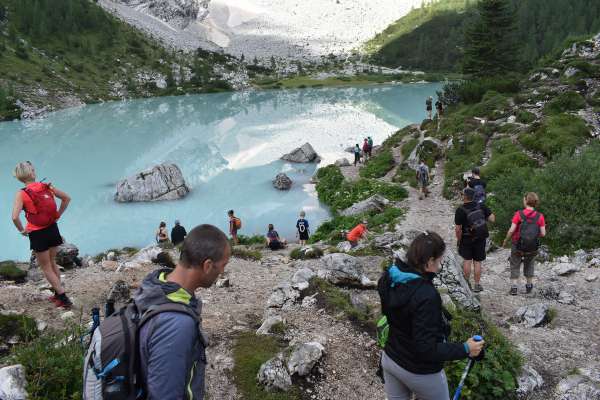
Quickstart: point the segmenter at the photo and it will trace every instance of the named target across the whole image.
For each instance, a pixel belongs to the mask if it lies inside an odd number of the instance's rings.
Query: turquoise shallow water
[[[322,165],[341,157],[352,158],[342,150],[369,135],[378,144],[400,127],[423,120],[425,96],[435,94],[440,84],[415,84],[360,87],[226,93],[148,99],[92,105],[56,112],[41,120],[0,123],[0,215],[1,259],[26,259],[28,255],[28,240],[20,236],[12,224],[10,214],[15,191],[22,186],[11,174],[17,161],[30,160],[36,167],[38,175],[71,195],[72,203],[60,222],[61,232],[67,240],[78,245],[83,254],[94,254],[112,247],[143,246],[152,242],[159,222],[163,220],[171,227],[176,218],[188,229],[200,223],[212,223],[225,230],[227,226],[226,210],[233,208],[244,222],[243,234],[265,233],[267,223],[273,223],[281,235],[293,239],[297,213],[303,208],[311,225],[315,227],[329,216],[328,211],[317,199],[314,187],[309,181],[315,170],[315,165],[284,163],[278,157],[308,141],[324,159]],[[116,181],[160,162],[173,162],[179,165],[192,191],[185,199],[172,202],[118,204],[113,201]],[[279,192],[272,188],[271,180],[280,171],[286,172],[295,183],[289,192]]]

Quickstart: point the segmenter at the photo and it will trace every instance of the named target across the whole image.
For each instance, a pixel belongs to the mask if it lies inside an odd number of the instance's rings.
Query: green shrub
[[[520,123],[526,124],[530,124],[536,120],[536,116],[532,113],[524,110],[519,110],[516,115],[516,121]]]
[[[10,314],[8,315],[0,314],[0,343],[5,341],[10,338],[16,336],[20,342],[27,342],[38,336],[36,321],[32,318],[26,315],[14,315]]]
[[[323,256],[323,252],[320,248],[316,247],[313,247],[309,248],[313,251],[307,252],[301,250],[303,249],[298,247],[298,248],[293,249],[290,253],[290,258],[295,260],[302,259],[315,259],[319,258]]]
[[[537,165],[536,161],[532,159],[525,154],[514,144],[513,144],[511,139],[505,138],[503,139],[495,140],[492,146],[492,157],[486,166],[482,168],[482,175],[488,180],[492,180],[503,174],[510,173],[513,169],[521,167],[533,168]]]
[[[444,104],[453,105],[460,103],[469,104],[479,103],[487,92],[492,91],[500,93],[517,93],[520,89],[520,80],[516,77],[509,77],[505,78],[470,79],[466,81],[454,82],[450,82],[443,87],[442,91],[438,93],[438,97],[441,97]]]
[[[563,154],[543,168],[534,171],[524,168],[516,169],[490,182],[488,188],[495,195],[489,198],[490,206],[496,214],[498,230],[495,236],[496,240],[500,240],[509,228],[511,219],[516,211],[522,208],[522,198],[527,191],[534,191],[539,195],[541,202],[539,209],[545,216],[547,227],[547,235],[542,241],[547,244],[552,254],[558,255],[567,254],[579,249],[595,249],[600,241],[600,206],[598,202],[598,193],[600,193],[600,145],[595,143],[578,155]]]
[[[433,168],[437,160],[441,159],[443,155],[441,147],[438,147],[434,142],[429,140],[424,140],[418,147],[417,154],[417,158],[424,161],[429,168]]]
[[[233,349],[234,366],[233,371],[233,380],[239,392],[244,400],[300,400],[301,396],[298,388],[294,387],[288,392],[268,392],[258,385],[257,380],[257,375],[261,365],[276,355],[286,347],[286,343],[274,336],[262,335],[257,335],[252,332],[247,332],[239,335],[235,338]]]
[[[261,252],[257,250],[253,250],[242,247],[240,247],[236,246],[232,248],[232,256],[238,258],[254,261],[260,261],[262,258],[262,254]]]
[[[543,121],[541,126],[519,135],[519,140],[523,146],[531,150],[542,154],[546,157],[551,158],[563,152],[572,153],[576,148],[584,143],[589,134],[589,129],[581,118],[568,114],[561,114],[551,116]]]
[[[387,198],[388,200],[397,201],[404,199],[408,195],[405,189],[398,185],[386,183],[371,179],[360,179],[354,182],[346,182],[338,167],[334,165],[330,165],[318,170],[317,175],[318,182],[316,188],[320,200],[331,208],[335,212],[346,208],[375,194],[379,194]]]
[[[264,236],[260,235],[244,236],[246,235],[238,235],[238,244],[241,245],[246,245],[248,246],[258,244],[265,244],[266,240]]]
[[[419,139],[415,138],[413,138],[404,143],[401,150],[401,153],[404,159],[407,159],[410,155],[419,142]]]
[[[26,375],[27,385],[26,389],[31,400],[70,399],[74,400],[81,399],[82,382],[83,350],[79,339],[83,333],[80,327],[74,327],[61,332],[50,332],[25,345],[17,347],[11,357],[13,362],[24,365]]]
[[[326,308],[325,310],[334,315],[341,313],[353,323],[362,329],[374,336],[376,329],[372,311],[368,305],[366,309],[359,309],[353,305],[348,292],[339,288],[325,280],[314,276],[310,281],[309,289],[306,289],[306,296],[312,296],[316,294],[317,306]]]
[[[395,175],[392,180],[397,183],[402,183],[407,182],[412,188],[417,188],[416,172],[406,164],[404,162],[397,170]]]
[[[368,160],[365,166],[360,169],[360,176],[364,178],[379,178],[384,176],[394,167],[395,163],[391,150],[384,150],[384,151]]]
[[[399,130],[383,141],[382,146],[383,149],[390,149],[398,146],[402,141],[404,137],[414,132],[414,129],[409,125],[404,128]]]
[[[549,102],[548,102],[544,108],[544,113],[551,115],[558,114],[569,111],[573,111],[578,110],[585,107],[586,103],[584,98],[579,94],[573,91],[569,91],[561,94],[555,97]]]
[[[23,282],[27,276],[27,272],[22,270],[17,267],[15,262],[11,261],[2,261],[0,264],[0,280],[9,280],[19,282]]]
[[[485,150],[485,145],[486,139],[482,134],[476,133],[471,133],[462,138],[463,142],[461,144],[460,140],[454,140],[453,147],[447,151],[447,160],[445,166],[445,182],[443,194],[447,198],[451,198],[456,190],[460,190],[463,186],[462,175],[465,171],[469,171],[473,166],[480,165],[481,158]]]
[[[485,342],[485,359],[475,364],[470,373],[461,395],[465,400],[516,399],[515,391],[518,386],[517,381],[522,365],[520,353],[510,341],[504,337],[491,321],[477,313],[465,311],[457,308],[452,313],[453,318],[451,322],[452,332],[450,342],[462,342],[476,334],[483,334]],[[467,361],[448,362],[445,369],[449,383],[449,387],[452,391],[457,387]]]
[[[508,110],[508,100],[506,96],[494,91],[486,92],[481,101],[475,104],[462,107],[458,112],[465,117],[480,117],[494,120],[502,117],[506,115]]]

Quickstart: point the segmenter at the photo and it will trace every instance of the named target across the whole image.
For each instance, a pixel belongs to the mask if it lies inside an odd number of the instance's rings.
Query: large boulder
[[[279,190],[289,190],[292,186],[292,180],[284,173],[278,173],[272,182],[273,186],[273,187]]]
[[[114,198],[116,202],[144,202],[153,201],[174,200],[182,198],[187,195],[190,191],[178,166],[174,164],[161,164],[118,182],[116,188],[116,192]]]
[[[356,203],[344,210],[339,213],[344,216],[349,216],[356,215],[372,211],[376,211],[380,212],[384,210],[386,206],[391,202],[379,194],[376,194],[362,201]]]
[[[569,375],[558,383],[555,389],[556,399],[561,400],[595,400],[600,399],[600,363],[583,368],[578,368],[576,374]]]
[[[78,256],[79,254],[79,250],[76,245],[64,241],[64,243],[58,247],[56,258],[56,263],[61,266],[66,268],[81,265],[81,260]],[[30,269],[35,269],[39,267],[37,263],[37,259],[33,251],[30,260]]]
[[[524,399],[529,397],[534,392],[542,388],[544,381],[541,375],[534,369],[528,365],[524,365],[521,372],[520,376],[518,378],[518,383],[517,394],[520,399]]]
[[[300,291],[288,283],[285,282],[274,288],[272,293],[267,302],[267,308],[287,308],[291,306],[300,298]]]
[[[298,374],[298,376],[304,376],[309,375],[316,364],[324,355],[325,349],[321,343],[315,342],[311,342],[307,343],[304,343],[297,346],[293,349],[287,361],[287,368],[290,375]]]
[[[346,158],[342,158],[335,161],[335,165],[339,167],[346,167],[351,165],[349,160]]]
[[[286,363],[283,354],[278,354],[277,356],[267,361],[260,368],[257,377],[259,383],[265,386],[267,390],[271,390],[275,389],[283,391],[288,391],[292,385],[291,377],[286,367]]]
[[[284,322],[281,316],[277,315],[273,315],[271,316],[267,316],[267,317],[261,325],[256,332],[257,335],[267,335],[271,333],[271,330],[275,325],[280,324]]]
[[[442,266],[441,270],[437,275],[433,283],[438,287],[446,288],[449,295],[460,307],[471,310],[480,310],[480,303],[473,293],[464,277],[461,266],[455,253],[451,250],[447,250],[441,264]]]
[[[155,244],[153,244],[142,249],[137,253],[134,256],[131,261],[137,263],[146,264],[153,263],[157,256],[164,251],[162,248]]]
[[[12,365],[0,369],[0,399],[7,400],[25,400],[29,397],[26,391],[26,380],[24,367],[21,365]]]
[[[320,159],[318,155],[310,144],[311,143],[306,143],[300,147],[295,149],[291,152],[282,156],[281,159],[287,161],[298,163],[303,163],[320,162]]]
[[[320,278],[324,279],[335,285],[365,288],[372,288],[376,287],[376,283],[370,280],[364,273],[362,264],[358,258],[342,253],[334,253],[323,256],[317,274]]]

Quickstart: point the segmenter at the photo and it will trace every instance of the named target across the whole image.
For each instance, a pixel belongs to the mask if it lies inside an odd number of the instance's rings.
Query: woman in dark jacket
[[[383,274],[378,283],[383,313],[387,318],[390,326],[389,338],[382,355],[382,365],[385,383],[385,390],[389,400],[396,399],[409,400],[414,393],[421,400],[449,400],[447,380],[443,368],[443,362],[478,356],[483,347],[484,341],[477,342],[471,338],[464,343],[446,343],[450,334],[449,315],[443,308],[440,295],[432,283],[433,278],[440,270],[441,261],[445,250],[445,243],[437,233],[427,231],[416,237],[410,245],[406,255],[407,261],[396,259],[393,266]]]

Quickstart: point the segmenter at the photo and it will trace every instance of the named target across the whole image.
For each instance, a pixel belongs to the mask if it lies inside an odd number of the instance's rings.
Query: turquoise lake
[[[1,247],[0,259],[28,259],[29,242],[16,231],[10,218],[14,194],[22,185],[11,175],[16,162],[30,160],[36,168],[38,177],[67,192],[72,198],[71,204],[58,225],[66,240],[78,245],[81,254],[93,254],[115,247],[148,245],[154,241],[154,233],[160,221],[166,221],[170,230],[176,218],[188,229],[202,223],[210,223],[227,230],[227,209],[234,209],[243,222],[242,235],[264,234],[268,223],[273,223],[282,236],[295,240],[295,221],[300,210],[305,210],[312,230],[329,217],[329,211],[318,200],[310,179],[318,166],[311,164],[292,164],[278,160],[281,156],[308,141],[323,158],[321,167],[342,157],[353,158],[343,150],[370,135],[377,145],[399,128],[423,120],[425,98],[440,89],[441,84],[390,85],[274,91],[255,91],[154,98],[92,105],[55,112],[40,120],[0,123],[0,226]],[[117,181],[156,164],[171,161],[180,167],[192,192],[182,201],[120,204],[113,201]],[[295,183],[290,191],[280,192],[272,188],[271,181],[279,171],[287,173]]]

